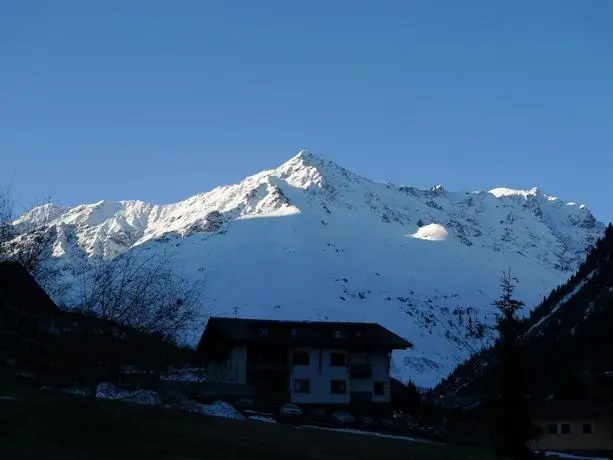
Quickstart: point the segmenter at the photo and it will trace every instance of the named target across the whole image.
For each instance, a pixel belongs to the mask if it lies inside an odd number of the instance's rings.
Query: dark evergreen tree
[[[406,385],[394,379],[391,379],[391,402],[394,409],[405,412],[414,416],[421,414],[422,404],[421,395],[417,387],[414,382],[409,381]]]
[[[408,381],[406,389],[406,395],[407,405],[411,413],[416,414],[420,413],[422,403],[421,399],[421,395],[416,385],[413,381]]]
[[[501,457],[517,460],[531,458],[533,454],[527,444],[538,436],[538,430],[532,423],[530,402],[526,393],[526,383],[525,362],[521,340],[521,323],[518,317],[518,312],[524,307],[524,303],[514,298],[514,292],[517,280],[513,278],[510,271],[504,273],[501,277],[501,284],[502,294],[500,300],[496,301],[495,305],[498,310],[496,328],[499,333],[498,346],[497,350],[500,367],[496,396],[492,403],[493,413],[493,432],[497,449]]]

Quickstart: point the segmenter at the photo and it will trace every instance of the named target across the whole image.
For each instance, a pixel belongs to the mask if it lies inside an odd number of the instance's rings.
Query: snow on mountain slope
[[[113,258],[136,247],[170,254],[179,269],[191,277],[206,279],[202,308],[211,314],[250,317],[378,322],[415,343],[414,350],[394,353],[393,373],[404,379],[413,379],[420,385],[431,386],[474,350],[491,339],[492,303],[498,295],[498,276],[502,270],[512,268],[520,280],[518,293],[530,306],[570,275],[605,228],[584,206],[563,202],[534,189],[527,191],[496,189],[489,192],[449,192],[438,186],[426,190],[373,182],[304,150],[277,169],[262,172],[233,185],[219,187],[176,204],[155,205],[137,201],[103,202],[66,209],[56,207],[22,216],[21,225],[48,215],[56,232],[53,255],[69,281],[82,263],[93,257]]]

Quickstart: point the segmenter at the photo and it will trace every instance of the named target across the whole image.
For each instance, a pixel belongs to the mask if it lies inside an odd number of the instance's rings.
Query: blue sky
[[[39,0],[2,0],[0,6],[0,184],[10,184],[23,206],[48,193],[59,203],[72,204],[108,199],[141,199],[161,203],[172,202],[280,164],[304,147],[370,178],[417,186],[443,185],[450,190],[472,190],[504,185],[523,189],[536,186],[565,200],[585,202],[600,220],[613,220],[613,2],[607,0],[577,1],[554,0],[499,2],[466,0],[430,1],[273,1]]]

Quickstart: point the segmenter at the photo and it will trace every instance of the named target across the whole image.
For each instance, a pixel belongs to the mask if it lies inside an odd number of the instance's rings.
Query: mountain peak
[[[292,158],[300,159],[304,161],[307,161],[315,159],[320,159],[322,158],[312,153],[310,150],[306,149],[302,149]]]
[[[334,163],[321,156],[314,154],[310,150],[306,149],[301,149],[297,154],[292,157],[287,161],[277,168],[277,170],[290,169],[298,167],[320,167],[326,163]]]
[[[271,173],[289,184],[304,189],[314,186],[321,188],[327,183],[330,185],[342,182],[359,180],[357,176],[334,162],[323,157],[315,154],[306,149],[302,149],[299,153],[273,171]]]
[[[15,225],[20,225],[27,222],[31,225],[41,225],[54,219],[66,212],[68,208],[52,203],[47,203],[42,205],[35,207],[18,217],[13,223]]]
[[[538,187],[535,186],[527,190],[515,189],[504,187],[499,187],[491,189],[488,193],[498,198],[510,196],[516,196],[526,198],[530,196],[537,196],[543,194],[542,190]]]

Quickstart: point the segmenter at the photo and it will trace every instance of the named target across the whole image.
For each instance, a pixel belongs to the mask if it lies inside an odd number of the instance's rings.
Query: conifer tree
[[[537,437],[538,431],[531,421],[531,412],[530,401],[526,393],[525,366],[520,331],[521,324],[518,314],[525,304],[513,297],[517,281],[509,271],[503,273],[500,280],[502,292],[500,299],[494,303],[498,311],[496,326],[499,336],[498,356],[500,363],[500,371],[498,385],[497,397],[494,403],[494,434],[497,449],[501,457],[515,460],[531,458],[533,454],[528,447],[528,443]]]

